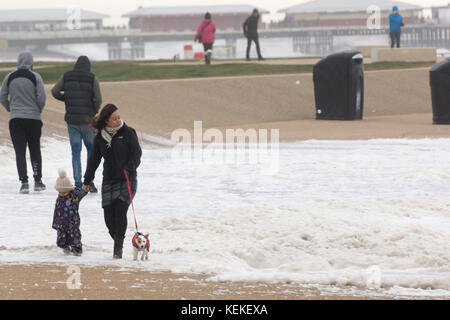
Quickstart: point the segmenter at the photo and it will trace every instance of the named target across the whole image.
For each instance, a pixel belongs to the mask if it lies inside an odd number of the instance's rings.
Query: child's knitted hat
[[[62,169],[59,169],[58,172],[59,176],[56,181],[55,188],[58,192],[68,192],[74,190],[75,187],[73,185],[67,175],[66,171]]]

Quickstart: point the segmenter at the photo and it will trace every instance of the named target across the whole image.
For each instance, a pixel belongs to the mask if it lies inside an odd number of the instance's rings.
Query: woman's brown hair
[[[110,117],[118,108],[113,104],[106,104],[102,109],[99,115],[98,115],[94,118],[92,122],[92,126],[99,131],[103,129],[106,125],[106,122]]]

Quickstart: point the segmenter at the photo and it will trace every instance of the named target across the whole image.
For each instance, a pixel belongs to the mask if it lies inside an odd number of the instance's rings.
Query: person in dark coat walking
[[[46,96],[43,81],[40,75],[32,71],[33,67],[33,57],[31,53],[25,51],[19,54],[18,61],[17,70],[8,74],[5,78],[0,91],[0,102],[10,114],[9,129],[11,138],[15,152],[17,169],[21,184],[20,193],[29,193],[29,189],[26,158],[26,150],[28,145],[35,183],[34,190],[39,191],[45,190],[46,186],[42,182],[42,160],[40,146],[40,142],[42,126],[41,114],[45,106]]]
[[[262,56],[260,48],[258,32],[257,30],[260,16],[258,10],[254,8],[252,15],[247,18],[243,25],[243,30],[244,34],[247,39],[247,43],[246,58],[247,61],[250,61],[250,53],[251,45],[252,41],[255,42],[256,47],[259,61],[260,60],[265,60]]]
[[[140,164],[140,159],[142,154],[137,135],[134,129],[128,126],[121,120],[118,108],[112,104],[108,104],[103,107],[98,117],[94,118],[93,125],[98,131],[95,137],[91,154],[89,158],[86,171],[84,176],[83,191],[89,191],[89,187],[95,176],[95,173],[103,157],[104,160],[103,167],[103,180],[101,189],[102,197],[102,207],[104,211],[104,219],[110,235],[114,241],[114,250],[113,257],[118,259],[122,258],[122,253],[123,243],[127,226],[127,212],[131,201],[128,188],[128,185],[124,171],[126,170],[130,183],[131,193],[133,199],[137,189],[137,169]]]
[[[67,125],[72,153],[72,160],[73,174],[76,188],[81,189],[82,185],[82,173],[81,156],[82,144],[84,143],[89,159],[94,139],[94,130],[91,124],[92,120],[98,111],[102,102],[102,98],[98,79],[91,71],[91,63],[87,56],[80,56],[72,70],[65,73],[58,81],[52,89],[52,95],[57,99],[65,102],[66,113],[65,118]],[[90,187],[90,192],[98,192],[93,182]]]

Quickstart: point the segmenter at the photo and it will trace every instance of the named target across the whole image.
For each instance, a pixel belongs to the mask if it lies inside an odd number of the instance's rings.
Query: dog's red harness
[[[132,244],[135,248],[140,249],[137,244],[136,241],[135,236],[136,238],[136,234],[135,234],[132,239]],[[150,249],[150,243],[148,238],[146,238],[146,242],[145,249],[148,250]],[[138,232],[138,235],[143,235],[143,234]]]

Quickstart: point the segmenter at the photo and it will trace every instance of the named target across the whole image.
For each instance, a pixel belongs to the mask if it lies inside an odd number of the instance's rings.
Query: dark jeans
[[[250,52],[252,41],[255,42],[257,52],[259,60],[260,59],[262,59],[262,57],[260,49],[259,38],[258,36],[254,37],[248,36],[247,39],[248,41],[246,53],[246,58],[249,59],[250,59]]]
[[[87,158],[89,158],[93,144],[94,139],[94,135],[93,128],[89,125],[76,125],[68,124],[68,130],[70,141],[71,148],[72,152],[72,158],[73,174],[75,182],[75,187],[81,190],[82,184],[82,174],[81,155],[83,141],[87,151]]]
[[[392,47],[393,49],[396,44],[397,48],[400,48],[400,46],[401,32],[392,32],[390,33],[391,43],[391,49]]]
[[[127,212],[130,205],[123,201],[116,198],[111,205],[104,207],[104,217],[106,225],[108,229],[109,233],[113,239],[117,236],[120,238],[126,237],[125,236],[127,225]]]
[[[16,118],[9,121],[9,128],[12,142],[15,150],[17,170],[18,170],[19,179],[24,183],[28,182],[26,158],[26,149],[28,145],[33,172],[34,181],[40,181],[42,177],[42,160],[40,147],[40,143],[42,124],[42,120]]]

